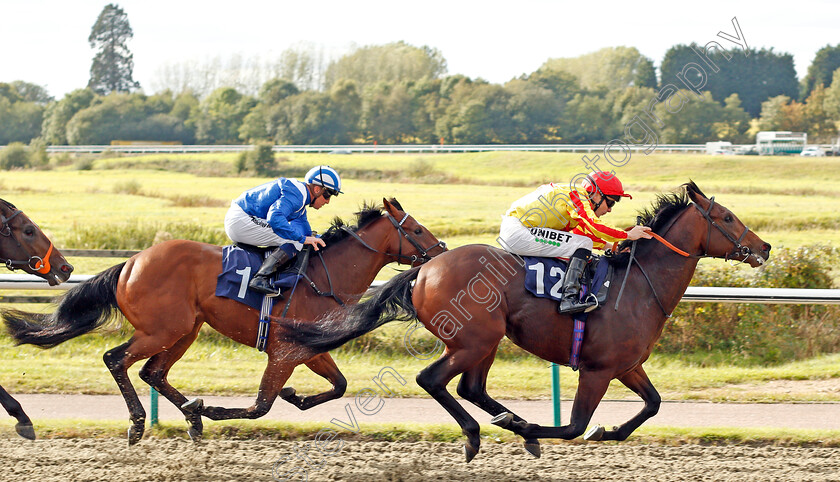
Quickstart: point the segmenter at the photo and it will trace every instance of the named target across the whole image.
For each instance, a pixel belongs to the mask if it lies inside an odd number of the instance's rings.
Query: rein
[[[429,251],[439,246],[445,249],[446,245],[445,242],[441,241],[427,248],[423,248],[417,240],[413,238],[403,229],[402,225],[410,216],[407,212],[404,217],[398,222],[389,213],[385,213],[387,218],[397,230],[401,236],[397,254],[381,251],[371,246],[362,239],[359,235],[349,228],[345,226],[341,226],[342,229],[359,242],[366,248],[374,252],[395,258],[399,262],[404,259],[408,260],[408,264],[412,265],[421,259],[424,263],[428,261],[432,258],[428,255]],[[408,256],[402,254],[402,240],[403,236],[420,254],[420,258],[416,255]]]
[[[342,229],[366,248],[374,252],[395,258],[399,262],[407,259],[411,265],[421,260],[424,263],[431,259],[427,252],[441,245],[445,249],[446,245],[442,240],[428,248],[423,248],[418,241],[410,236],[402,227],[403,223],[407,220],[410,215],[407,212],[399,223],[390,213],[384,213],[387,218],[397,230],[400,235],[399,253],[395,254],[381,251],[371,246],[360,237],[356,232],[345,226],[341,226]],[[308,281],[310,286],[318,296],[327,297],[332,297],[341,307],[346,305],[335,293],[328,268],[319,250],[318,254],[327,277],[329,288],[328,292],[321,291],[316,284],[305,272],[305,268],[306,262],[302,264],[300,275]],[[416,248],[420,255],[407,256],[402,254],[402,239],[403,237]],[[284,318],[291,301],[291,294],[282,315]]]
[[[8,258],[4,258],[0,257],[0,262],[4,263],[8,269],[13,271],[17,269],[21,269],[27,267],[41,274],[48,274],[51,270],[51,266],[49,260],[53,250],[53,243],[50,241],[49,247],[44,257],[32,256],[27,260],[15,260]],[[15,210],[8,218],[4,215],[0,215],[0,223],[2,223],[2,227],[0,227],[0,235],[11,238],[17,243],[18,247],[22,247],[21,243],[12,233],[10,221],[23,212],[19,210]]]
[[[738,239],[727,232],[711,218],[710,213],[715,203],[713,195],[707,210],[703,210],[697,203],[692,203],[700,212],[708,223],[706,246],[702,255],[692,255],[678,248],[656,233],[651,232],[652,237],[674,252],[684,257],[695,258],[709,258],[708,250],[713,225],[734,245],[733,251],[725,255],[724,260],[735,259],[739,253],[745,257],[740,261],[745,261],[751,254],[750,248],[741,244],[749,231],[747,225]],[[617,311],[633,262],[638,266],[652,291],[656,301],[666,318],[670,318],[671,314],[666,311],[654,287],[650,278],[635,255],[637,240],[633,240],[626,271],[613,310]],[[681,216],[681,214],[671,221],[664,231],[666,234]]]

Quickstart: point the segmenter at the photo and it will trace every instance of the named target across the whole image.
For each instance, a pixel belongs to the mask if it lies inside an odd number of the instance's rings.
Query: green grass
[[[586,442],[580,438],[569,441],[545,439],[540,443],[550,445],[599,443],[629,445],[675,445],[696,444],[700,445],[801,446],[840,447],[840,431],[834,430],[692,427],[682,428],[647,425],[641,427],[625,442]],[[205,421],[204,437],[208,439],[291,440],[309,441],[329,424],[310,422],[247,421],[227,420],[223,422]],[[338,436],[343,441],[386,442],[414,442],[418,441],[460,443],[465,439],[456,424],[380,423],[359,423],[359,434],[343,431]],[[38,439],[89,438],[115,438],[124,441],[127,421],[104,421],[56,419],[39,419],[34,423]],[[164,422],[146,430],[143,443],[153,443],[155,438],[175,438],[188,439],[185,424]],[[491,425],[481,424],[482,443],[521,443],[521,439],[510,432]],[[0,438],[16,438],[13,419],[0,419]]]
[[[346,182],[345,193],[320,212],[310,211],[310,219],[315,230],[325,230],[333,216],[351,217],[363,201],[374,201],[395,195],[412,215],[453,246],[475,242],[493,243],[498,229],[499,217],[513,201],[545,181],[565,182],[582,169],[581,154],[492,152],[484,153],[421,155],[412,154],[335,156],[312,154],[291,154],[283,165],[292,174],[320,162],[329,163],[351,175]],[[13,171],[5,173],[0,186],[12,200],[55,237],[60,246],[73,247],[73,232],[91,225],[121,226],[127,229],[150,229],[169,223],[191,223],[222,234],[222,221],[229,201],[243,191],[269,178],[209,177],[183,172],[136,168],[170,162],[201,164],[233,162],[230,154],[185,155],[184,162],[169,154],[97,160],[93,170]],[[821,241],[840,245],[840,212],[829,207],[837,204],[840,188],[840,172],[835,158],[764,157],[746,156],[737,157],[665,154],[635,155],[629,164],[617,170],[635,197],[620,203],[606,220],[621,227],[633,224],[637,210],[648,206],[657,193],[673,189],[692,178],[706,193],[731,209],[763,238],[775,246],[794,247]],[[407,174],[420,161],[445,176],[446,184],[428,184]],[[135,169],[102,169],[124,163],[130,158]],[[134,194],[119,194],[129,186]]]

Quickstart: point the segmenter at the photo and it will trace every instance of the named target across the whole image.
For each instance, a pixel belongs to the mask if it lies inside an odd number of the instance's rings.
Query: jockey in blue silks
[[[257,246],[278,247],[265,260],[249,284],[250,289],[271,296],[278,296],[280,291],[271,285],[269,278],[282,265],[297,255],[304,245],[312,245],[316,251],[326,243],[318,237],[313,235],[306,213],[307,207],[319,209],[330,202],[330,198],[341,193],[341,179],[337,172],[329,166],[316,166],[308,171],[303,181],[282,177],[244,192],[232,202],[225,218],[225,232],[235,242]]]

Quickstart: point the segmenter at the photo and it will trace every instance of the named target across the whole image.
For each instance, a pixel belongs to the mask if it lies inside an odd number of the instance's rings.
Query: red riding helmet
[[[611,172],[601,171],[592,171],[583,182],[584,187],[590,194],[599,191],[604,195],[626,197],[632,199],[631,195],[624,192],[623,186],[621,182],[615,174]]]

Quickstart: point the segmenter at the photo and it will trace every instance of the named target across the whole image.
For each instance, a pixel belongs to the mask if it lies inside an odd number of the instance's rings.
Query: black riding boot
[[[271,285],[270,276],[274,274],[278,268],[290,259],[289,255],[283,249],[277,248],[264,260],[261,266],[249,283],[249,288],[264,295],[275,296],[279,296],[281,291]]]
[[[570,261],[564,276],[562,291],[562,297],[558,307],[558,313],[571,314],[583,311],[589,312],[597,306],[597,302],[590,297],[583,301],[580,301],[580,292],[581,286],[580,279],[586,266],[586,256],[588,256],[588,251],[584,257],[579,252],[575,252]]]

